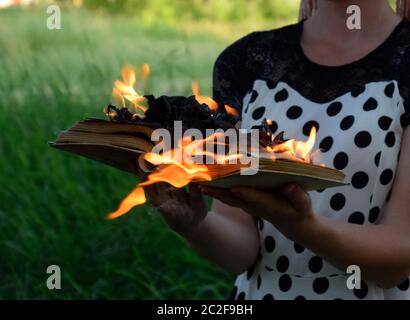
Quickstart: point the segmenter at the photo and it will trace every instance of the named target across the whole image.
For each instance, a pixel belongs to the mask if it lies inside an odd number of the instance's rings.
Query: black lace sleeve
[[[242,108],[242,101],[253,82],[253,77],[250,71],[246,69],[246,60],[247,52],[252,34],[249,35],[235,42],[223,51],[215,62],[213,76],[213,98],[220,105],[224,105],[226,104],[240,111]]]

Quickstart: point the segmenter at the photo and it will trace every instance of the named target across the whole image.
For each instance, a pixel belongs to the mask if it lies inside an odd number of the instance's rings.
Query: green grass
[[[192,79],[199,79],[204,93],[210,94],[212,63],[227,42],[206,35],[186,36],[182,33],[159,26],[144,28],[131,18],[97,16],[82,12],[63,12],[63,30],[47,31],[45,11],[0,11],[0,253],[0,298],[35,299],[87,299],[98,298],[175,299],[226,298],[232,284],[232,278],[195,254],[184,241],[170,232],[155,210],[145,206],[118,220],[108,221],[104,218],[136,184],[136,178],[92,161],[53,150],[47,145],[47,141],[54,139],[59,131],[68,127],[78,120],[90,116],[103,117],[102,108],[108,103],[113,81],[118,78],[121,66],[125,63],[137,65],[147,62],[152,66],[151,87],[156,94],[189,94]],[[46,267],[52,264],[60,265],[62,272],[62,290],[49,291],[46,287]]]

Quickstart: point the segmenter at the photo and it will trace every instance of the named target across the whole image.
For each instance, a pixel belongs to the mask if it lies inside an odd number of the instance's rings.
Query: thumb
[[[232,193],[237,197],[254,208],[256,207],[254,206],[260,206],[265,208],[271,204],[272,198],[273,197],[272,193],[271,193],[261,190],[253,188],[240,187],[238,188],[234,188],[232,189]]]
[[[312,211],[311,204],[311,200],[309,196],[299,185],[295,184],[290,184],[285,187],[283,193],[286,198],[294,209],[302,213],[309,213]]]
[[[198,185],[193,183],[189,184],[189,202],[192,207],[197,209],[204,205],[204,200],[200,189]]]

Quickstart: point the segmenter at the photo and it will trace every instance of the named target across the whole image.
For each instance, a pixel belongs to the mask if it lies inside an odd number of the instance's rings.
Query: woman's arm
[[[258,216],[268,220],[272,223],[287,237],[303,245],[344,271],[348,265],[358,265],[366,279],[374,281],[383,287],[391,287],[398,284],[410,275],[410,171],[407,167],[410,162],[410,130],[406,130],[403,138],[401,156],[397,171],[391,198],[383,210],[383,218],[378,225],[358,225],[341,222],[313,214],[310,199],[307,193],[297,186],[293,185],[287,187],[282,194],[274,194],[254,189],[241,188],[230,191],[205,188],[206,193],[215,197],[233,206],[241,207],[250,214]]]
[[[348,265],[358,265],[362,272],[364,278],[374,281],[382,287],[389,288],[399,284],[410,275],[410,221],[403,220],[401,224],[358,225],[339,222],[322,216],[318,216],[302,228],[296,228],[292,231],[293,239],[297,242],[302,244],[329,262],[345,271]]]
[[[201,224],[196,233],[187,237],[187,239],[195,250],[204,257],[214,262],[225,270],[233,274],[239,274],[245,271],[255,263],[259,248],[259,236],[254,222],[254,218],[240,209],[229,206],[217,200],[214,199],[212,207],[206,218]]]
[[[189,192],[183,188],[177,189],[167,184],[160,183],[144,188],[151,204],[158,208],[164,219],[171,229],[189,241],[193,248],[199,253],[229,272],[235,274],[241,273],[249,268],[256,260],[259,247],[259,239],[254,218],[240,209],[231,207],[215,200],[209,212],[198,186],[194,184],[189,186]]]

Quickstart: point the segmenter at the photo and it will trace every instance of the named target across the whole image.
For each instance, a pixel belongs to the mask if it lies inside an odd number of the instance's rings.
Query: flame
[[[242,154],[236,154],[220,155],[206,150],[205,144],[211,142],[212,145],[220,144],[224,144],[217,139],[223,137],[223,133],[215,133],[204,139],[184,141],[183,138],[179,141],[176,148],[164,152],[160,154],[149,152],[144,155],[144,159],[154,165],[159,166],[158,170],[149,175],[147,181],[140,184],[140,186],[145,186],[160,182],[165,182],[177,188],[181,188],[193,181],[211,181],[212,177],[208,165],[195,163],[194,161],[186,162],[185,157],[191,159],[194,157],[203,156],[211,158],[213,163],[228,163],[229,160],[242,158]],[[177,157],[178,151],[182,156],[182,160]]]
[[[121,73],[122,77],[122,81],[117,79],[114,83],[114,86],[112,92],[113,99],[120,100],[123,107],[125,107],[126,101],[124,100],[131,102],[134,107],[144,112],[148,109],[144,106],[139,103],[144,102],[145,97],[139,94],[134,88],[136,81],[136,76],[137,70],[131,65],[125,65],[122,69]],[[149,64],[144,64],[141,68],[141,71],[137,72],[141,74],[141,80],[145,87],[146,78],[147,79],[150,71]]]
[[[273,147],[268,147],[267,150],[272,153],[273,158],[276,153],[281,153],[287,155],[291,158],[295,160],[301,160],[307,162],[311,162],[311,156],[310,156],[314,146],[316,140],[316,136],[317,132],[315,127],[312,127],[310,132],[309,139],[305,142],[292,139],[280,144]]]
[[[181,138],[175,147],[160,154],[149,152],[144,154],[143,159],[156,167],[147,177],[145,181],[138,184],[132,191],[120,204],[117,210],[108,215],[107,219],[115,219],[127,213],[134,207],[146,203],[144,187],[161,182],[167,183],[176,188],[183,188],[192,182],[205,181],[210,181],[216,178],[236,171],[244,166],[238,161],[233,164],[229,162],[233,159],[239,160],[243,155],[238,153],[236,154],[220,155],[207,150],[214,150],[204,147],[209,141],[214,145],[225,145],[224,139],[219,139],[223,133],[218,132],[204,139],[196,140]],[[149,64],[143,64],[138,70],[129,65],[124,66],[121,73],[123,79],[115,81],[112,93],[114,98],[120,100],[124,108],[126,101],[130,102],[139,110],[145,112],[147,108],[140,104],[145,98],[138,93],[134,88],[139,79],[144,88],[150,72]],[[312,151],[315,144],[317,131],[313,126],[307,141],[300,141],[293,139],[266,149],[269,153],[269,157],[273,160],[280,156],[284,158],[297,161],[310,162],[316,159],[317,153]],[[199,84],[195,81],[192,85],[192,91],[197,101],[201,104],[205,104],[212,110],[218,110],[218,105],[212,98],[200,95]],[[196,157],[211,158],[215,164],[200,164],[192,160]],[[238,110],[228,105],[224,105],[226,112],[239,118]],[[272,120],[266,119],[268,125],[272,125]],[[108,115],[115,116],[113,112],[106,111]],[[274,141],[274,135],[271,140]]]
[[[117,210],[109,214],[108,213],[107,219],[114,219],[119,217],[127,213],[134,207],[145,203],[146,201],[145,193],[143,188],[139,186],[137,186],[120,204]]]
[[[142,65],[141,70],[141,79],[144,83],[147,80],[150,73],[150,66],[146,63]]]
[[[212,110],[217,110],[218,108],[218,104],[212,98],[200,95],[198,82],[195,81],[192,85],[192,90],[193,94],[198,102],[201,104],[205,104]]]
[[[126,65],[122,68],[121,72],[124,84],[127,86],[132,87],[135,85],[136,79],[136,72],[135,68],[131,65]]]
[[[192,92],[198,102],[202,104],[206,104],[210,109],[215,111],[218,109],[218,105],[216,101],[209,97],[203,96],[200,93],[199,86],[198,82],[194,81],[192,85]],[[236,117],[239,117],[239,114],[237,110],[226,104],[224,106],[227,113],[228,113]]]
[[[143,187],[144,186],[150,185],[161,182],[164,182],[169,184],[176,188],[182,188],[189,184],[192,181],[211,181],[212,177],[207,173],[207,169],[205,165],[188,166],[188,167],[171,164],[172,165],[159,166],[157,171],[154,172],[149,175],[147,180],[139,185]]]
[[[226,112],[230,114],[235,117],[239,117],[239,113],[235,108],[231,107],[228,105],[224,105]]]
[[[162,182],[167,183],[176,188],[183,188],[192,182],[203,181],[210,181],[215,178],[235,171],[244,166],[238,161],[232,165],[227,162],[232,159],[239,159],[244,155],[236,154],[220,155],[206,150],[204,144],[210,141],[214,144],[221,144],[219,139],[223,133],[215,133],[206,138],[193,141],[191,140],[187,141],[181,138],[175,148],[165,151],[161,154],[149,152],[144,154],[143,159],[156,166],[155,170],[149,174],[146,181],[139,183],[135,189],[122,201],[118,209],[114,212],[107,215],[110,220],[121,216],[127,213],[134,207],[145,203],[146,200],[143,187]],[[315,152],[312,152],[316,139],[316,128],[312,127],[309,138],[306,142],[292,139],[280,144],[267,148],[272,160],[275,160],[278,153],[287,158],[298,161],[310,162]],[[177,156],[178,152],[181,155],[187,154],[188,158],[198,156],[204,156],[212,158],[216,164],[212,165],[198,164],[193,161],[188,163],[184,159],[184,155],[181,160]],[[218,164],[224,164],[219,167]]]
[[[239,154],[220,155],[206,150],[205,145],[209,140],[213,144],[221,144],[219,139],[224,133],[217,132],[204,139],[185,141],[182,137],[179,141],[176,148],[168,150],[160,154],[150,152],[144,153],[143,159],[158,167],[154,171],[149,174],[146,181],[139,183],[135,189],[124,199],[116,211],[107,215],[110,220],[124,215],[134,207],[145,203],[146,199],[144,194],[143,187],[161,182],[167,183],[176,188],[182,188],[195,181],[211,181],[214,177],[216,172],[220,173],[222,170],[210,170],[214,165],[197,164],[193,161],[188,163],[184,160],[184,155],[182,161],[177,157],[178,152],[182,155],[186,154],[188,157],[204,156],[211,157],[215,163],[222,163],[227,164],[224,169],[226,173],[231,172],[243,165],[238,161],[233,166],[227,163],[232,159],[238,159],[243,156]]]
[[[117,117],[117,113],[113,111],[108,111],[108,108],[104,107],[103,109],[103,113],[105,113],[107,117],[113,120],[115,120]]]

